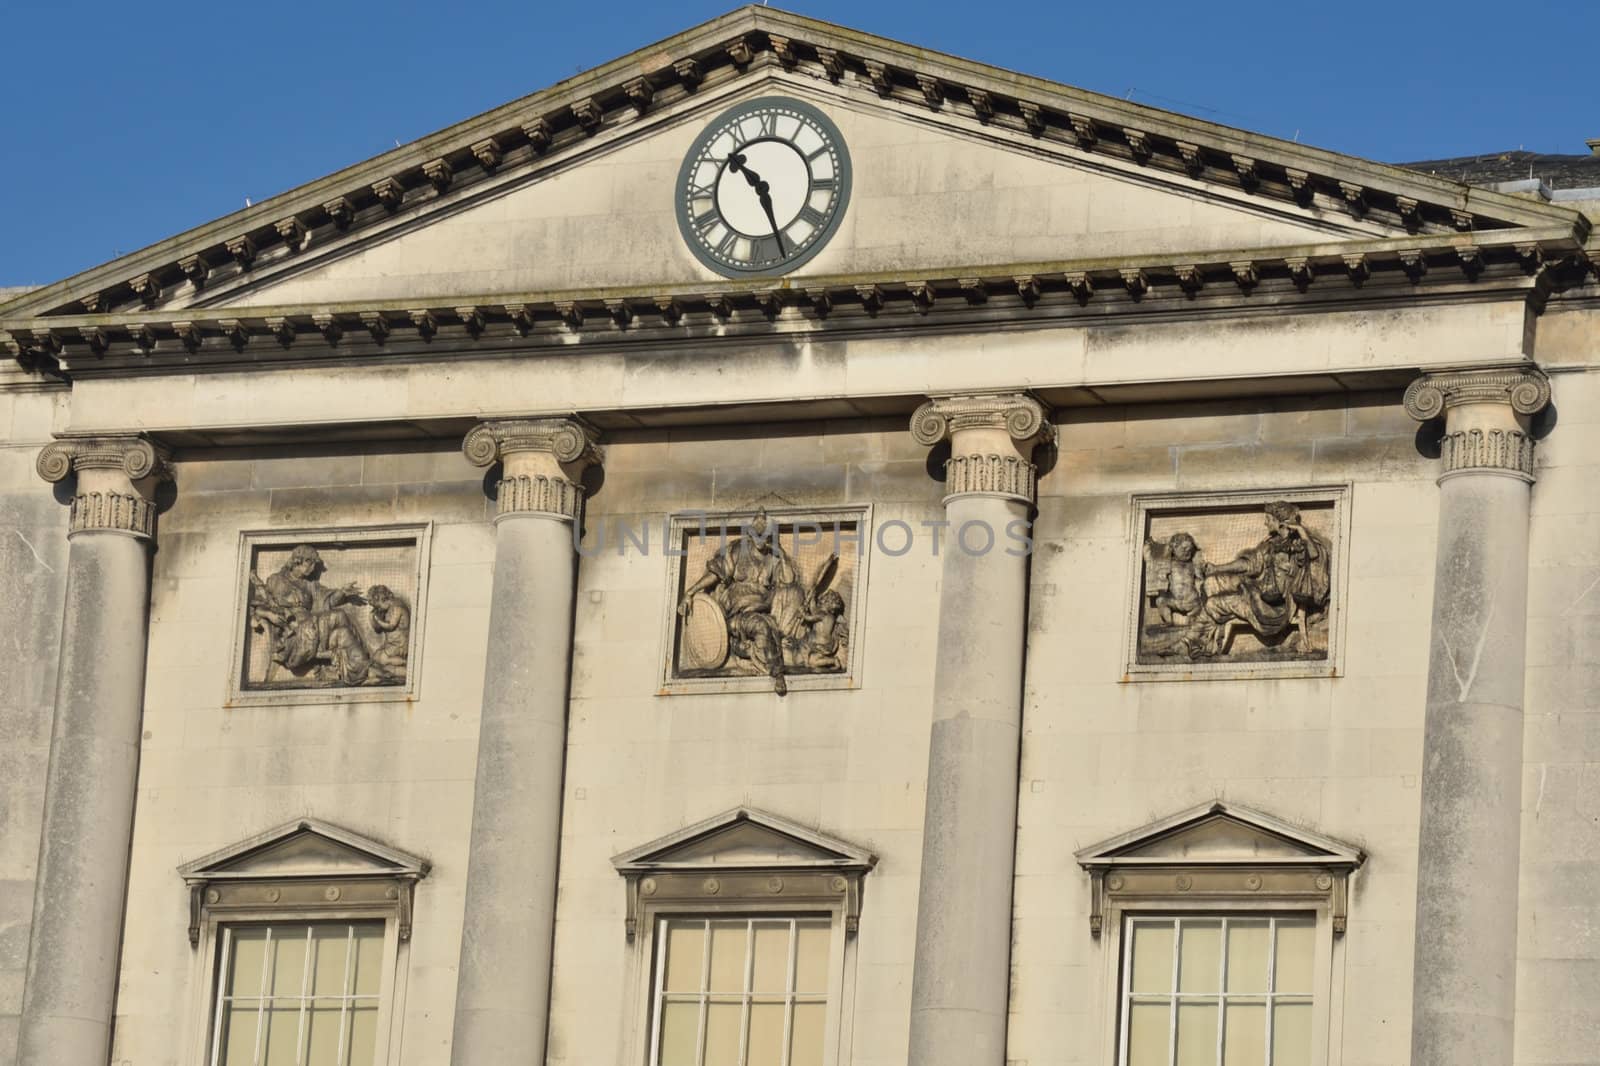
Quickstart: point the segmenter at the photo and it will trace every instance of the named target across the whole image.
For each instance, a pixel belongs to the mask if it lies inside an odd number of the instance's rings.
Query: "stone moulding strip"
[[[1446,235],[1214,253],[1207,257],[1142,257],[938,269],[920,272],[806,278],[803,290],[763,279],[722,281],[713,292],[682,287],[585,290],[456,298],[430,305],[416,299],[358,304],[220,309],[212,315],[181,309],[0,321],[0,338],[17,361],[44,359],[96,369],[114,358],[176,359],[185,365],[252,363],[291,350],[378,353],[406,342],[494,342],[545,334],[595,336],[677,324],[686,315],[722,325],[733,315],[768,328],[787,317],[822,319],[846,307],[893,322],[959,317],[994,302],[1015,308],[1019,316],[1084,309],[1088,312],[1134,303],[1155,308],[1257,299],[1319,299],[1341,288],[1379,298],[1384,292],[1412,300],[1420,287],[1512,285],[1539,299],[1579,280],[1593,266],[1568,233],[1553,228],[1533,234],[1523,231],[1474,235],[1478,269],[1463,270],[1458,252],[1462,238]],[[1530,244],[1541,248],[1540,265],[1531,277],[1525,269]],[[1145,280],[1136,298],[1123,282],[1131,270]],[[384,323],[382,345],[370,326],[377,318]],[[1417,274],[1413,264],[1420,259],[1434,268]],[[1362,260],[1359,272],[1349,268],[1354,255]]]
[[[1222,131],[1160,111],[1021,76],[779,12],[744,9],[401,148],[156,246],[151,253],[125,257],[21,299],[33,314],[62,315],[79,310],[86,288],[102,308],[191,296],[199,285],[240,276],[275,258],[280,247],[292,251],[351,236],[403,209],[486,182],[498,171],[579,147],[612,125],[642,121],[709,85],[733,81],[771,68],[864,87],[877,96],[1054,143],[1301,207],[1310,205],[1419,232],[1488,231],[1520,225],[1511,216],[1547,218],[1581,240],[1589,229],[1581,215],[1381,165],[1369,164],[1253,135]],[[640,109],[641,83],[649,85],[649,108]],[[207,268],[197,281],[196,263]]]

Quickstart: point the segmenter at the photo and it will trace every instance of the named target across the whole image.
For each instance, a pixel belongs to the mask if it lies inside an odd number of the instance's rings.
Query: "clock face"
[[[683,236],[700,261],[727,278],[787,273],[814,256],[834,233],[848,202],[851,176],[848,152],[836,126],[815,107],[786,97],[767,97],[741,103],[716,118],[694,142],[680,170],[676,196],[677,217]]]

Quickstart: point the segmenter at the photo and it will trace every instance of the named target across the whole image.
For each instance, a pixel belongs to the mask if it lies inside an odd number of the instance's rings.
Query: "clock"
[[[684,239],[701,262],[724,277],[774,276],[791,271],[819,253],[837,228],[849,201],[851,174],[849,155],[841,134],[825,114],[807,103],[784,97],[765,97],[743,102],[716,117],[695,140],[682,163],[675,192],[677,220]]]

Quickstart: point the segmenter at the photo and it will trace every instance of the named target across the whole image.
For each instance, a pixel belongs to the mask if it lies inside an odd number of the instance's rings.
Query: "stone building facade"
[[[1062,1066],[1128,1064],[1578,1064],[1600,1047],[1600,832],[1600,289],[1589,199],[1500,192],[1241,132],[753,6],[239,213],[0,305],[10,360],[0,375],[0,633],[0,1062],[31,1066],[267,1064],[642,1066]]]

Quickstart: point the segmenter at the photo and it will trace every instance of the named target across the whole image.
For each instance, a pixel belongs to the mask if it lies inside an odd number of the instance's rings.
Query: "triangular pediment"
[[[179,873],[188,881],[208,881],[326,877],[422,877],[428,872],[429,862],[346,829],[313,819],[306,818],[285,824],[179,867]]]
[[[1359,848],[1294,826],[1259,811],[1218,801],[1178,813],[1145,826],[1078,851],[1077,861],[1088,869],[1128,865],[1295,865],[1306,864],[1359,866],[1365,857]]]
[[[771,814],[747,808],[738,808],[690,826],[612,858],[618,872],[708,868],[779,869],[830,868],[860,870],[870,869],[877,861],[870,852]]]
[[[1588,226],[1577,212],[1207,123],[762,7],[746,7],[434,135],[0,306],[0,324],[19,351],[48,354],[83,337],[91,347],[119,341],[191,346],[263,332],[289,343],[295,331],[328,333],[316,310],[347,314],[345,327],[429,334],[443,322],[474,327],[479,304],[524,329],[541,315],[630,314],[628,299],[678,291],[706,294],[722,281],[687,252],[672,215],[672,188],[684,150],[708,119],[742,98],[778,92],[824,107],[838,123],[856,159],[856,193],[829,246],[784,282],[800,286],[813,277],[868,290],[891,284],[885,274],[951,280],[1029,273],[1027,264],[1078,262],[1138,272],[1158,262],[1178,279],[1197,277],[1194,264],[1252,261],[1261,250],[1294,249],[1301,263],[1318,255],[1338,269],[1338,242],[1437,241],[1526,230],[1544,242],[1582,240]],[[37,325],[59,321],[61,336]]]

